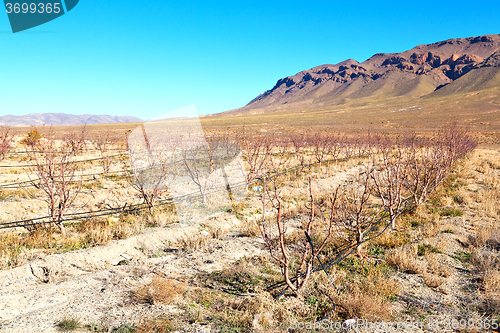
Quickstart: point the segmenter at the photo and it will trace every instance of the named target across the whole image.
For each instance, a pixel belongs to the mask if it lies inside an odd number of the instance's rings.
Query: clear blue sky
[[[321,64],[338,62],[351,58],[362,61],[379,52],[400,52],[418,45],[453,38],[500,33],[500,1],[482,1],[477,4],[467,1],[408,2],[394,1],[217,1],[102,1],[80,0],[80,4],[67,14],[53,21],[25,32],[12,34],[6,13],[0,16],[0,115],[53,112],[103,114],[136,116],[146,120],[184,106],[195,104],[200,114],[214,113],[241,107],[262,92],[273,87],[278,79]]]

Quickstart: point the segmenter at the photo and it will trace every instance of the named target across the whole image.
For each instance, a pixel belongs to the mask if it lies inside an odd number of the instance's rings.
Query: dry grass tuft
[[[226,238],[229,232],[230,231],[226,228],[222,228],[224,227],[217,226],[210,229],[210,233],[211,237],[215,239],[222,240]]]
[[[394,248],[399,247],[405,245],[409,242],[409,235],[403,232],[400,232],[397,231],[393,232],[385,232],[380,236],[374,239],[373,242],[374,244],[388,248]]]
[[[175,298],[183,293],[185,289],[185,284],[172,279],[155,276],[151,282],[142,287],[135,290],[131,292],[131,297],[134,301],[138,303],[142,303],[154,305],[159,303],[168,304],[172,302]]]
[[[481,227],[476,233],[476,235],[469,235],[469,244],[475,247],[483,247],[493,234],[493,228],[489,227]]]
[[[211,237],[209,236],[199,234],[197,235],[193,235],[191,236],[185,235],[178,240],[178,242],[179,248],[185,251],[190,252],[198,250],[206,247],[210,241]]]
[[[387,305],[383,303],[379,297],[371,295],[359,291],[352,293],[336,297],[335,301],[341,310],[340,309],[340,314],[347,318],[362,318],[366,320],[377,320],[389,318],[392,316],[391,311],[388,311]]]
[[[438,259],[438,255],[432,253],[425,256],[425,257],[428,263],[428,272],[432,274],[437,275],[444,278],[449,277],[452,273],[450,269],[446,264],[440,263]]]
[[[400,270],[414,274],[420,274],[425,272],[425,263],[417,258],[415,249],[407,248],[399,248],[391,250],[387,253],[386,258],[387,264],[398,267]]]
[[[488,247],[482,247],[484,248],[474,249],[473,252],[473,262],[475,266],[479,269],[479,271],[484,273],[493,269],[497,269],[500,265],[500,256],[499,252]]]
[[[484,275],[482,279],[483,287],[487,292],[498,293],[500,296],[500,271],[497,269],[490,269],[484,273]]]
[[[422,277],[424,282],[427,286],[434,288],[436,288],[442,285],[442,284],[447,281],[443,278],[433,274],[425,273],[421,275],[423,276]]]
[[[137,328],[134,332],[137,333],[165,333],[172,332],[176,327],[169,318],[165,317],[162,317],[151,320],[144,320]]]
[[[254,221],[247,221],[242,225],[241,230],[242,235],[246,237],[253,237],[260,236],[261,233],[258,224]]]

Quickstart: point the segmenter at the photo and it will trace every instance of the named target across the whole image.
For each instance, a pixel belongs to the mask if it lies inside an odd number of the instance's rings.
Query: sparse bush
[[[37,135],[33,134],[30,143],[26,146],[26,151],[32,163],[31,172],[37,176],[36,180],[29,173],[31,186],[32,185],[43,193],[42,199],[47,203],[49,215],[52,222],[57,225],[63,234],[66,233],[63,224],[65,213],[71,209],[76,207],[76,200],[81,191],[82,183],[78,176],[78,166],[72,150],[64,146],[64,142],[61,146],[52,138],[46,138],[34,140]],[[35,127],[30,133],[38,133]]]
[[[290,236],[287,232],[286,221],[283,217],[284,210],[284,203],[275,179],[272,180],[272,188],[264,181],[264,189],[261,196],[262,208],[262,219],[260,225],[261,235],[272,257],[280,267],[284,279],[287,286],[300,300],[303,296],[302,292],[312,272],[313,265],[316,258],[327,244],[331,242],[336,234],[341,234],[340,228],[336,223],[338,219],[338,189],[328,198],[317,200],[312,191],[312,182],[310,177],[309,182],[309,192],[308,221],[302,225],[303,235],[300,242],[290,244]],[[270,214],[265,211],[269,206],[274,214]]]
[[[32,127],[32,128],[24,137],[21,141],[21,143],[29,147],[33,147],[39,144],[43,136],[40,131],[37,127]]]
[[[116,144],[116,137],[111,136],[111,132],[107,131],[104,135],[100,134],[96,136],[96,137],[92,142],[93,146],[97,149],[100,155],[100,162],[102,166],[104,172],[107,176],[109,174],[111,165],[112,163],[112,159],[109,155],[109,151],[112,147],[112,146]]]

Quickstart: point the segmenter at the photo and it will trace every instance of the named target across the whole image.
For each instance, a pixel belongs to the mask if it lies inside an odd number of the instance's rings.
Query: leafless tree
[[[393,230],[396,229],[395,220],[400,213],[406,198],[404,194],[405,186],[409,172],[409,164],[405,157],[404,148],[400,145],[394,143],[386,137],[385,140],[381,141],[376,148],[376,152],[373,157],[373,167],[372,177],[374,185],[374,189],[378,196],[382,201],[383,206],[388,212],[391,224]]]
[[[303,169],[308,163],[309,165],[310,161],[308,154],[307,147],[307,141],[303,134],[296,134],[296,135],[292,135],[291,138],[290,138],[294,154],[295,160],[296,158],[299,164]]]
[[[73,150],[68,146],[68,142],[56,140],[49,136],[39,140],[32,144],[26,146],[26,151],[30,159],[32,164],[30,177],[32,185],[43,193],[42,200],[47,203],[50,217],[52,222],[59,227],[62,234],[66,234],[63,223],[65,214],[71,209],[76,207],[76,200],[81,192],[82,183],[79,179],[78,168]]]
[[[318,164],[319,163],[320,163],[329,155],[331,143],[327,136],[321,135],[320,133],[316,133],[315,135],[308,138],[308,142],[312,149],[313,153],[314,156]]]
[[[130,153],[130,164],[133,175],[127,174],[129,182],[134,189],[138,192],[139,196],[148,207],[150,214],[154,216],[156,203],[169,189],[177,175],[174,162],[176,157],[175,153],[178,143],[172,140],[163,140],[160,136],[156,135],[148,136],[143,126],[144,136],[144,142],[140,141],[134,142],[128,146]],[[108,149],[106,138],[105,136],[100,142],[103,152]]]
[[[70,133],[66,135],[63,142],[71,151],[74,155],[76,155],[80,153],[86,149],[87,147],[87,124],[83,125],[79,131],[73,131],[75,130],[70,131]]]
[[[116,137],[111,136],[111,134],[109,131],[104,134],[98,134],[92,142],[93,146],[98,150],[100,156],[100,160],[104,173],[108,175],[113,161],[109,154],[109,150],[111,149],[116,142]]]
[[[366,168],[357,178],[355,182],[349,186],[343,189],[339,197],[339,206],[338,211],[339,213],[338,224],[341,229],[346,231],[344,237],[348,242],[357,246],[357,254],[361,257],[362,245],[365,239],[365,234],[372,229],[377,222],[377,211],[369,207],[369,201],[372,196],[371,192],[373,182],[370,168]]]
[[[303,289],[310,277],[315,259],[329,241],[331,241],[336,231],[336,209],[337,191],[326,200],[318,202],[313,194],[311,180],[309,178],[309,206],[307,207],[309,216],[307,222],[302,225],[303,236],[299,242],[293,243],[289,240],[290,234],[287,229],[287,222],[284,215],[285,206],[275,181],[264,180],[263,192],[261,196],[262,208],[262,219],[260,225],[261,234],[270,252],[271,257],[279,264],[284,280],[296,297],[302,298]],[[329,215],[321,212],[329,208]],[[271,211],[267,210],[268,205]]]
[[[216,185],[216,178],[214,173],[217,169],[217,165],[216,156],[214,152],[217,148],[217,143],[213,141],[212,145],[208,144],[203,137],[197,138],[190,137],[182,144],[182,161],[184,170],[197,187],[202,198],[203,205],[207,203],[207,195]]]
[[[240,147],[244,150],[244,157],[249,166],[249,170],[247,174],[247,179],[248,181],[252,179],[260,177],[265,171],[264,167],[271,155],[272,149],[272,145],[271,141],[267,136],[263,135],[256,135],[252,137],[243,135],[240,139],[239,142]]]

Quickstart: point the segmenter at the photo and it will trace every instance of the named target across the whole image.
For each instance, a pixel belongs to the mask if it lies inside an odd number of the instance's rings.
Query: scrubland
[[[294,323],[316,323],[324,319],[341,322],[354,318],[372,321],[441,322],[441,331],[481,331],[478,322],[500,320],[500,149],[477,147],[464,130],[450,125],[434,135],[342,135],[326,131],[310,135],[257,132],[235,139],[242,152],[247,180],[248,195],[225,210],[200,218],[186,228],[180,224],[173,205],[167,203],[170,193],[166,190],[145,193],[130,172],[124,143],[101,134],[108,146],[104,149],[95,143],[94,150],[81,148],[76,155],[68,155],[74,180],[62,188],[60,183],[45,182],[46,188],[78,196],[65,206],[61,199],[51,200],[42,185],[26,187],[10,186],[1,189],[2,223],[48,217],[13,229],[5,229],[0,235],[0,270],[15,272],[25,266],[38,267],[53,256],[103,249],[109,251],[144,234],[159,235],[161,246],[149,247],[147,243],[123,254],[122,260],[97,267],[87,263],[72,263],[82,267],[78,273],[55,274],[48,265],[42,279],[34,272],[35,282],[5,287],[0,298],[7,300],[19,290],[33,296],[33,304],[42,304],[33,311],[13,302],[0,319],[0,331],[156,332],[306,332],[320,330],[300,329]],[[2,169],[2,184],[36,185],[45,170],[15,165],[37,165],[34,157],[42,155],[34,148],[30,159],[28,135],[16,137],[1,164],[13,167]],[[445,327],[452,320],[473,320],[478,329]],[[75,131],[73,143],[92,143],[92,138],[78,141],[79,133]],[[201,210],[212,204],[209,199],[192,207]],[[81,212],[90,212],[69,221],[65,220]],[[57,295],[55,304],[48,302],[51,295]],[[153,195],[155,200],[148,204],[146,197]],[[99,210],[113,214],[96,216]],[[24,149],[28,154],[11,154]],[[59,289],[68,289],[63,298]],[[59,149],[65,142],[56,140]],[[77,160],[93,160],[77,164]],[[55,167],[57,178],[61,171]]]

